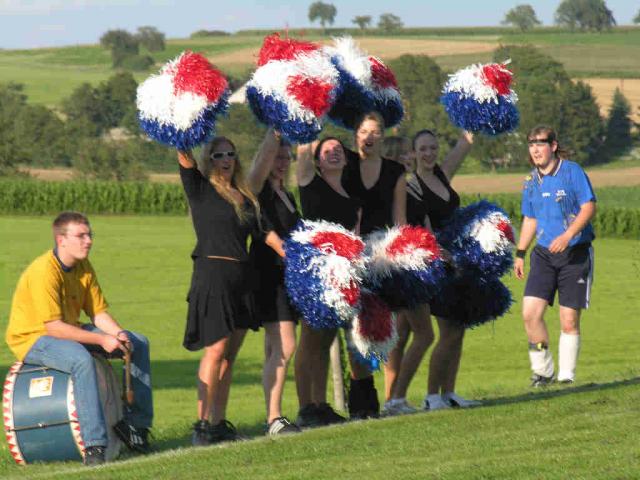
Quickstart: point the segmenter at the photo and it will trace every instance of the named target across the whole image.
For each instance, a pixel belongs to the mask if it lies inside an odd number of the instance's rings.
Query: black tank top
[[[379,229],[393,225],[393,204],[395,187],[399,178],[404,174],[404,167],[396,162],[383,158],[379,177],[373,186],[368,189],[363,185],[360,169],[360,159],[358,153],[346,149],[347,159],[347,165],[344,170],[342,178],[342,184],[348,194],[359,201],[363,210],[360,231],[363,235]]]
[[[421,190],[420,192],[410,187],[407,188],[407,222],[413,225],[424,225],[424,219],[427,214],[430,220],[432,229],[436,230],[442,227],[445,222],[449,219],[460,205],[460,198],[456,191],[452,188],[444,173],[438,165],[434,165],[434,173],[437,177],[444,185],[449,193],[449,200],[447,201],[429,189],[419,175],[415,175]]]
[[[297,208],[292,212],[274,190],[271,185],[268,179],[257,197],[264,217],[275,232],[284,240],[295,226],[300,218]],[[252,260],[258,268],[268,268],[273,266],[282,265],[282,259],[274,250],[263,242],[252,242],[250,254]],[[293,206],[296,207],[296,201],[292,194],[284,189],[284,192]]]
[[[323,220],[339,224],[349,230],[353,230],[357,223],[360,204],[355,198],[345,197],[337,192],[319,175],[315,174],[313,180],[307,185],[299,188],[301,205],[304,218],[311,220]]]

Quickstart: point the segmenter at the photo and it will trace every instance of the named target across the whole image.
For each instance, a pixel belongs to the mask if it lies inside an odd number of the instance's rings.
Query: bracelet
[[[515,254],[516,258],[519,258],[524,259],[526,254],[526,249],[518,249]]]

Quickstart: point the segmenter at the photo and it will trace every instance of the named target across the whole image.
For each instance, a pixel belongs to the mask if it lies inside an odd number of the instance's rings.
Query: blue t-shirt
[[[547,248],[556,237],[564,233],[579,213],[581,205],[596,200],[591,184],[584,170],[577,163],[567,160],[560,160],[554,171],[542,177],[536,168],[526,177],[522,194],[521,211],[524,216],[537,219],[537,244]],[[571,239],[569,246],[589,242],[594,239],[593,227],[590,222],[581,232]]]

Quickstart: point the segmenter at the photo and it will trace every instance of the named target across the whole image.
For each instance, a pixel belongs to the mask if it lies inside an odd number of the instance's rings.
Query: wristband
[[[115,336],[118,337],[121,333],[125,333],[126,335],[126,331],[125,330],[121,330],[117,332]]]
[[[524,259],[526,254],[526,249],[518,249],[515,254],[516,258],[519,258]]]

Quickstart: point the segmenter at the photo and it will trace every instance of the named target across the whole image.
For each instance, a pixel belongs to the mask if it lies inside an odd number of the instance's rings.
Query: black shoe
[[[380,407],[376,389],[375,389],[373,377],[372,376],[361,379],[351,379],[348,396],[349,415],[351,419],[356,419],[379,418]]]
[[[308,404],[303,407],[299,410],[298,415],[296,420],[296,424],[301,428],[311,428],[323,425],[325,425],[324,419],[321,416],[317,406],[314,404]]]
[[[116,434],[129,449],[136,452],[145,454],[149,452],[150,448],[148,439],[149,435],[149,431],[147,428],[139,427],[137,428],[127,423],[123,420],[120,420],[113,428]]]
[[[212,425],[206,420],[200,420],[193,424],[192,442],[192,446],[206,446],[212,444],[211,433]]]
[[[225,419],[226,420],[221,420],[218,424],[211,426],[210,430],[211,438],[211,443],[216,443],[230,441],[239,441],[245,438],[239,435],[235,427],[232,423]]]
[[[546,387],[550,385],[554,382],[554,376],[552,375],[548,377],[536,374],[533,374],[531,378],[531,387],[536,388],[542,387]]]
[[[266,431],[266,435],[271,436],[278,436],[292,434],[301,432],[300,427],[294,423],[290,422],[286,417],[278,417],[271,422],[267,427]]]
[[[86,466],[96,466],[104,464],[106,460],[105,457],[105,452],[106,448],[102,446],[91,446],[85,448],[83,463]]]
[[[327,403],[320,403],[317,407],[318,416],[321,420],[323,425],[329,425],[334,424],[343,423],[347,421],[347,419],[335,412],[331,406]]]

